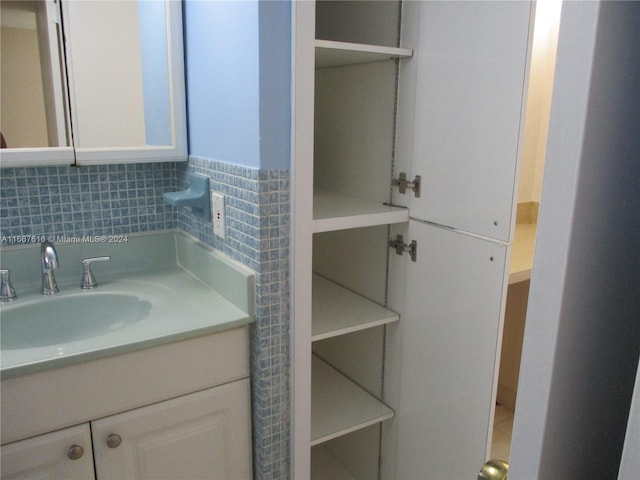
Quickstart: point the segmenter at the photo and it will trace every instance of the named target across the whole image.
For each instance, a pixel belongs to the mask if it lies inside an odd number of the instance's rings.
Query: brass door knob
[[[507,477],[509,465],[507,462],[501,460],[495,459],[491,459],[486,462],[481,469],[478,475],[477,480],[507,480]]]

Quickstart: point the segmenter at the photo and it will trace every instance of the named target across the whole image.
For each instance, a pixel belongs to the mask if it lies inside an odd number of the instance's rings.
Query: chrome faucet
[[[52,295],[59,292],[55,279],[53,270],[58,268],[58,262],[57,253],[53,244],[48,241],[44,241],[41,246],[42,276],[42,295]]]
[[[16,299],[17,297],[15,290],[12,285],[10,279],[10,271],[7,269],[0,269],[0,302],[4,303],[12,301]]]

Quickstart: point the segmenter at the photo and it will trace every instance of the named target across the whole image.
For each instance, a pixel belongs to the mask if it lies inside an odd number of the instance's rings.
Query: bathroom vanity
[[[47,301],[51,306],[51,317],[42,321],[58,321],[55,302],[112,295],[135,296],[151,304],[145,317],[113,331],[46,345],[38,339],[38,345],[9,349],[3,337],[2,364],[2,478],[36,478],[48,471],[52,478],[227,478],[251,478],[251,448],[249,362],[247,326],[253,321],[254,279],[252,272],[187,236],[173,232],[130,236],[127,246],[104,243],[59,244],[57,248],[60,261],[58,280],[60,294],[44,297],[24,278],[35,278],[30,259],[38,260],[38,248],[21,247],[3,252],[3,268],[12,268],[18,299],[2,306],[2,313]],[[99,287],[89,291],[79,291],[79,257],[103,255],[108,252],[113,259],[94,268]],[[90,317],[91,312],[83,308],[77,315]]]

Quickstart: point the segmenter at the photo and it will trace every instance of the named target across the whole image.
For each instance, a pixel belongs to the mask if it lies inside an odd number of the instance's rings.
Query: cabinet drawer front
[[[6,480],[34,480],[38,479],[61,480],[85,480],[94,478],[92,447],[89,425],[85,424],[2,446],[1,453],[1,479]],[[69,452],[72,446],[77,446],[73,453]],[[70,459],[74,454],[78,458]],[[78,451],[77,447],[83,449]]]
[[[251,466],[249,381],[246,379],[92,422],[92,432],[95,450],[97,476],[102,480],[162,478],[171,479],[183,478],[196,479],[251,479]]]
[[[243,378],[249,376],[247,328],[242,328],[191,339],[25,376],[3,380],[1,393],[2,405],[2,443],[11,442],[139,407]]]

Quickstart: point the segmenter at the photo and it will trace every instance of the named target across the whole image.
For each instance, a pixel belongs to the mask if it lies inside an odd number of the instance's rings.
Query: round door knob
[[[109,448],[116,448],[121,444],[122,440],[121,436],[116,434],[111,434],[106,438],[106,443]]]
[[[70,446],[67,453],[69,459],[73,460],[77,460],[81,458],[82,457],[84,453],[84,449],[80,446],[76,444]]]
[[[506,480],[508,473],[509,465],[507,462],[497,459],[491,459],[484,464],[478,475],[477,480]]]

